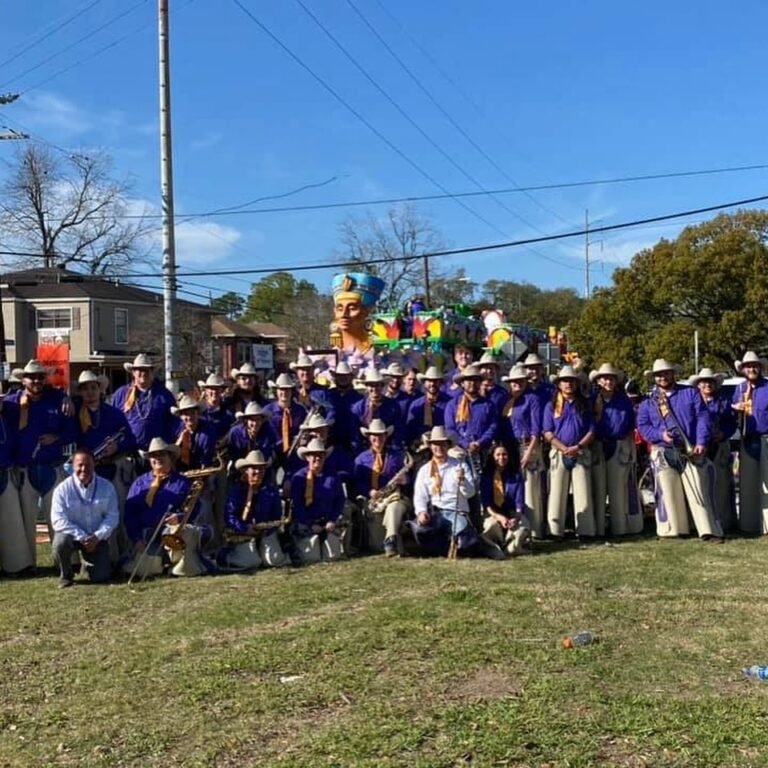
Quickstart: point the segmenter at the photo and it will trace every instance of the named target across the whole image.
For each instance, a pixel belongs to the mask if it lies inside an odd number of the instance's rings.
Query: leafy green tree
[[[281,319],[285,315],[288,304],[296,298],[316,296],[318,292],[314,284],[304,279],[298,280],[288,272],[278,271],[266,276],[252,286],[242,318],[243,322],[273,322],[279,325]]]
[[[664,240],[636,255],[628,267],[616,270],[611,288],[597,290],[578,319],[570,325],[570,342],[589,366],[608,360],[638,376],[657,357],[665,357],[683,365],[687,373],[693,373],[693,339],[695,330],[699,332],[700,364],[722,369],[731,368],[747,349],[768,350],[768,329],[763,318],[768,299],[768,211],[741,211],[734,214],[722,214],[707,222],[686,228],[675,241]]]
[[[243,296],[235,292],[225,292],[225,293],[218,297],[213,298],[210,303],[212,308],[221,312],[231,319],[236,320],[243,313],[245,306],[245,300]]]
[[[509,322],[525,324],[529,326],[546,329],[550,326],[565,327],[580,314],[584,303],[574,288],[559,288],[551,290],[542,289],[530,283],[493,279],[483,283],[480,303],[485,308],[498,308],[504,311]]]

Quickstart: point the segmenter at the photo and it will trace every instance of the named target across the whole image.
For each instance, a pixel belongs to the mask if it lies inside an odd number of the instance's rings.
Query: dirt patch
[[[600,765],[621,766],[627,768],[644,768],[648,766],[658,765],[660,756],[657,752],[652,752],[638,748],[637,744],[632,739],[624,738],[605,737],[596,756],[596,764]],[[664,750],[666,760],[675,757],[668,750]]]
[[[457,677],[453,683],[444,692],[444,697],[449,701],[453,702],[468,703],[499,700],[520,695],[522,687],[507,670],[481,668],[474,671],[463,677]]]

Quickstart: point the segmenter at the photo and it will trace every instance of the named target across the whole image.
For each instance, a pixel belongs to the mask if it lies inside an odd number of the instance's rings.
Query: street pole
[[[430,285],[429,264],[429,256],[426,254],[423,255],[424,273],[425,295],[425,300],[427,308],[431,307]]]
[[[590,270],[589,247],[589,224],[588,209],[585,209],[585,299],[590,299]]]
[[[176,336],[175,327],[176,277],[172,151],[169,42],[169,23],[168,0],[158,0],[159,46],[160,145],[161,163],[161,184],[163,247],[163,276],[165,356],[164,363],[166,385],[174,394],[178,393]]]

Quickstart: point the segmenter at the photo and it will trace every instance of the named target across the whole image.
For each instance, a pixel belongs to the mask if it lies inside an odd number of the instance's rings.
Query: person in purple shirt
[[[14,468],[15,441],[18,429],[18,404],[6,398],[2,402],[0,410],[0,571],[6,574],[21,575],[33,571],[35,563],[35,526],[32,520],[31,537],[28,537],[20,500],[18,470]]]
[[[362,428],[362,434],[368,439],[370,448],[359,454],[355,460],[353,479],[355,497],[361,500],[363,507],[367,509],[365,538],[369,551],[382,552],[388,557],[395,557],[401,548],[400,531],[404,517],[411,509],[410,503],[401,492],[408,481],[407,473],[404,469],[407,457],[403,450],[389,449],[387,441],[393,430],[378,419],[374,419],[368,427]],[[380,494],[397,476],[396,488],[385,497]]]
[[[593,538],[595,534],[595,524],[592,504],[590,468],[591,462],[590,444],[594,437],[594,424],[589,401],[581,392],[579,376],[570,365],[565,365],[555,378],[556,390],[552,400],[547,403],[543,415],[543,427],[544,439],[550,446],[549,494],[547,514],[550,533],[556,541],[563,537],[569,486],[572,490],[574,514],[577,535],[581,538]]]
[[[252,402],[264,405],[266,400],[262,393],[258,371],[252,363],[246,362],[238,369],[231,369],[231,377],[236,382],[229,396],[225,401],[224,406],[233,413],[242,412]]]
[[[546,362],[534,353],[527,355],[522,364],[527,373],[528,377],[529,390],[539,398],[541,404],[542,412],[546,405],[554,396],[555,386],[545,380],[545,374]]]
[[[112,405],[122,411],[126,417],[139,449],[146,451],[153,437],[161,437],[166,441],[172,441],[178,427],[178,421],[169,410],[176,404],[173,394],[154,376],[154,364],[146,354],[139,354],[132,363],[124,363],[124,368],[132,378],[132,383],[119,387],[112,397]]]
[[[719,543],[723,542],[723,532],[714,510],[713,492],[714,484],[714,468],[705,456],[710,436],[710,418],[707,410],[696,388],[679,386],[676,382],[674,365],[663,359],[656,359],[649,374],[653,376],[655,385],[649,396],[640,406],[637,412],[637,423],[641,436],[652,446],[650,460],[656,488],[656,513],[657,535],[661,537],[674,537],[689,534],[689,526],[686,505],[687,500],[699,537]]]
[[[353,442],[357,440],[354,430],[352,414],[352,408],[354,404],[363,399],[363,395],[353,388],[353,371],[347,362],[342,361],[329,370],[335,385],[327,392],[327,402],[334,416],[330,419],[328,414],[323,414],[328,420],[333,422],[332,432],[334,444],[351,451]]]
[[[383,394],[383,396],[397,403],[400,409],[402,418],[406,419],[408,408],[413,399],[403,391],[402,384],[407,372],[404,366],[400,362],[394,361],[382,372],[386,379],[386,385]]]
[[[767,362],[752,351],[746,351],[742,360],[736,362],[736,370],[745,380],[737,386],[732,396],[731,407],[736,413],[741,439],[739,470],[739,502],[738,525],[741,532],[755,535],[768,534],[768,494],[764,490],[768,485],[768,381],[764,376]]]
[[[724,375],[715,373],[711,368],[702,368],[698,374],[690,379],[691,386],[697,388],[709,414],[711,435],[707,450],[707,457],[713,463],[715,470],[714,493],[714,506],[724,532],[736,529],[735,493],[733,479],[733,461],[731,452],[730,439],[737,429],[736,411],[731,408],[730,398],[724,396],[719,389],[724,379]]]
[[[468,453],[473,466],[478,466],[478,462],[482,462],[482,453],[489,448],[496,434],[498,423],[493,406],[479,394],[481,378],[479,369],[474,365],[468,365],[455,380],[462,388],[462,396],[454,397],[447,405],[445,411],[445,425],[448,431],[456,436],[457,444]]]
[[[15,435],[14,448],[14,462],[17,467],[17,475],[20,499],[28,545],[32,551],[33,567],[36,563],[35,528],[39,509],[41,508],[51,536],[50,514],[54,487],[66,477],[63,465],[76,439],[75,422],[71,415],[71,402],[65,393],[46,384],[48,373],[46,367],[36,360],[30,360],[22,371],[23,388],[7,396],[3,402],[16,405],[11,409],[16,415],[16,420],[12,427]]]
[[[288,561],[280,543],[278,534],[280,525],[284,520],[280,495],[276,486],[266,481],[267,461],[261,452],[256,450],[236,462],[235,467],[239,474],[239,480],[231,485],[228,493],[224,515],[224,544],[217,557],[220,566],[232,570],[249,570],[258,568],[263,564],[270,567],[279,567],[286,565]],[[275,525],[267,527],[270,522]]]
[[[406,420],[406,443],[412,450],[417,451],[422,448],[424,436],[431,432],[432,426],[445,426],[445,409],[451,398],[440,390],[445,376],[434,366],[430,366],[424,374],[418,374],[419,381],[421,381],[424,393],[410,404]]]
[[[477,364],[481,374],[482,378],[481,394],[492,404],[498,416],[500,416],[503,408],[509,397],[509,393],[506,387],[499,384],[498,381],[501,364],[497,357],[490,351],[485,351]]]
[[[233,461],[245,457],[251,450],[260,450],[268,461],[274,459],[278,440],[277,436],[269,421],[265,410],[256,401],[247,405],[244,412],[237,412],[236,417],[236,424],[231,428],[227,440],[229,458]]]
[[[365,448],[360,429],[369,426],[373,419],[380,419],[388,426],[393,426],[392,443],[398,446],[402,445],[404,437],[404,420],[401,415],[401,410],[397,403],[383,396],[383,386],[385,381],[380,371],[376,369],[371,369],[366,372],[364,382],[366,393],[365,398],[352,405],[351,412],[357,435],[351,436],[353,453],[357,454]]]
[[[339,479],[324,470],[324,464],[327,450],[323,442],[313,438],[308,445],[299,449],[299,455],[307,462],[307,466],[293,475],[290,488],[293,516],[291,535],[295,548],[304,563],[339,560],[343,555],[343,547],[337,526],[343,518],[344,508],[344,493]]]
[[[283,373],[278,376],[275,384],[277,399],[266,405],[264,409],[271,425],[278,438],[277,447],[278,459],[287,473],[288,469],[288,454],[296,455],[294,442],[298,437],[300,428],[307,416],[308,410],[294,400],[295,383],[288,374]],[[294,470],[299,468],[294,466]]]
[[[224,406],[224,394],[227,388],[227,382],[219,375],[215,373],[209,375],[205,381],[198,381],[198,385],[203,393],[203,408],[201,412],[201,419],[213,425],[217,441],[223,440],[234,422],[234,413]]]
[[[443,393],[451,398],[461,396],[464,390],[457,379],[463,372],[465,368],[473,363],[474,357],[473,349],[469,345],[459,342],[454,346],[452,355],[455,368],[451,373],[448,381],[444,384],[442,389]]]
[[[613,536],[642,533],[643,523],[634,469],[636,456],[634,441],[635,416],[633,406],[628,396],[618,387],[623,378],[623,373],[608,362],[589,375],[595,388],[592,398],[592,409],[595,422],[595,439],[591,445],[592,457],[592,479],[593,501],[597,536],[604,536],[606,531],[606,497],[610,510],[610,531]]]
[[[315,406],[328,407],[327,397],[328,389],[320,384],[315,379],[315,364],[306,352],[300,351],[296,361],[290,362],[290,369],[295,372],[298,382],[295,392],[295,401],[307,410]],[[331,415],[324,410],[323,415]]]
[[[499,440],[508,445],[515,446],[519,456],[519,465],[525,481],[525,498],[526,516],[531,527],[531,534],[534,539],[543,538],[545,527],[545,508],[547,476],[544,464],[541,439],[542,425],[542,407],[539,398],[529,390],[526,370],[520,365],[515,365],[501,380],[509,386],[508,398],[502,408],[499,429]]]
[[[493,443],[481,480],[480,489],[481,502],[484,513],[483,535],[491,542],[502,548],[509,556],[516,556],[523,553],[524,547],[530,536],[530,524],[525,514],[525,484],[517,462],[514,458],[515,452],[514,448],[503,443]]]

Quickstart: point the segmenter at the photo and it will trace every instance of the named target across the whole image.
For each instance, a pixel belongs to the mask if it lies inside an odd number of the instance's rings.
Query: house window
[[[115,308],[114,311],[114,340],[116,344],[128,344],[128,310]]]
[[[45,330],[72,330],[72,308],[56,308],[54,309],[36,309],[36,330],[40,331]]]

